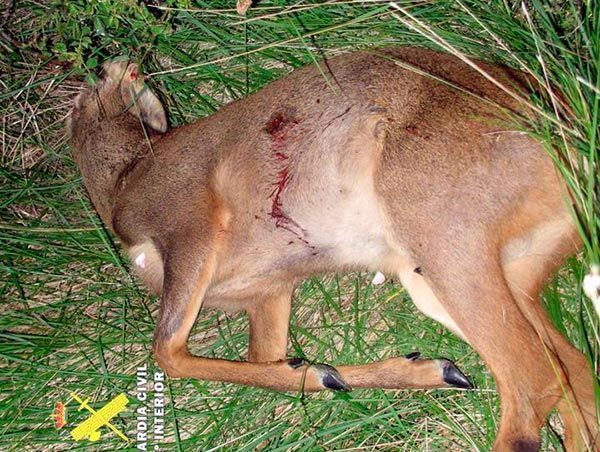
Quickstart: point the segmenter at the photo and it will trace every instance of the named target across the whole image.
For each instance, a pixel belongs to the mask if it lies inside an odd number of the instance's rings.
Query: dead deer
[[[523,106],[456,58],[416,47],[359,52],[331,59],[320,70],[314,66],[297,70],[243,100],[233,102],[211,116],[169,131],[162,104],[144,83],[136,65],[119,62],[105,64],[103,81],[76,98],[68,127],[73,154],[90,197],[102,220],[120,239],[145,285],[162,296],[153,345],[156,361],[172,377],[186,377],[243,384],[283,391],[349,390],[356,387],[403,388],[471,387],[464,375],[447,359],[420,359],[414,354],[369,364],[332,366],[285,359],[292,293],[299,281],[312,275],[356,269],[380,270],[398,277],[418,308],[472,345],[493,372],[501,399],[501,418],[495,451],[537,451],[540,431],[550,410],[556,405],[565,423],[567,450],[595,449],[599,443],[593,391],[595,378],[584,356],[567,342],[552,325],[539,300],[541,287],[554,270],[579,248],[580,242],[566,203],[566,190],[541,144],[515,128],[508,116],[528,113]],[[191,356],[186,341],[201,306],[248,313],[251,333],[247,363]],[[480,62],[482,68],[506,85],[524,88],[524,79],[517,72]]]

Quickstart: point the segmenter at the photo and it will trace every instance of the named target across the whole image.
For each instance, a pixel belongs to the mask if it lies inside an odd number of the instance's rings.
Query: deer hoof
[[[294,370],[301,368],[299,367],[307,366],[307,371],[311,371],[323,387],[329,389],[336,391],[348,392],[352,390],[349,384],[345,382],[339,372],[332,366],[325,364],[311,364],[302,358],[292,358],[287,361],[287,364]]]
[[[320,380],[322,385],[326,388],[336,391],[347,392],[351,391],[352,389],[349,384],[345,382],[339,372],[333,367],[326,364],[316,364],[311,366],[314,370],[316,375]]]
[[[292,358],[288,360],[288,365],[293,369],[297,369],[308,363],[302,358]]]
[[[414,351],[416,352],[412,352],[406,355],[405,356],[406,359],[410,361],[418,360],[421,354],[419,351]]]
[[[443,375],[443,379],[445,383],[453,387],[464,389],[473,389],[473,385],[469,381],[465,375],[449,360],[443,360],[442,365]]]

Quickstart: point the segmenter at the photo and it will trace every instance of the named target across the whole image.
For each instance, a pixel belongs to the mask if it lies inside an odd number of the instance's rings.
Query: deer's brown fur
[[[422,360],[409,356],[361,366],[328,366],[284,361],[292,290],[301,279],[318,273],[363,268],[398,275],[419,308],[470,342],[494,373],[502,401],[502,415],[495,450],[535,450],[539,444],[539,431],[550,410],[557,405],[565,422],[569,450],[598,446],[598,429],[594,418],[593,375],[584,358],[552,326],[538,299],[544,280],[581,245],[564,201],[568,198],[548,156],[536,141],[511,127],[508,113],[529,114],[519,103],[454,57],[420,49],[405,48],[356,53],[332,59],[319,70],[312,65],[295,72],[195,123],[146,137],[140,121],[161,132],[167,127],[160,101],[144,86],[134,64],[109,63],[102,84],[77,98],[69,127],[74,156],[96,210],[129,251],[144,282],[163,296],[153,344],[157,361],[171,376],[225,381],[283,390],[348,389],[352,387],[438,387],[469,384],[448,360]],[[187,338],[201,305],[230,310],[246,310],[250,317],[249,362],[235,362],[191,356],[186,349]],[[523,87],[523,77],[510,70],[482,63],[482,68],[508,86]]]

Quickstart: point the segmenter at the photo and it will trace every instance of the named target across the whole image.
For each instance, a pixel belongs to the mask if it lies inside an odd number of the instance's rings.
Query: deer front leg
[[[453,363],[445,359],[419,359],[420,353],[412,353],[404,357],[393,358],[378,362],[362,365],[332,367],[322,364],[314,364],[324,376],[324,385],[330,389],[371,388],[385,388],[390,389],[455,387],[467,389],[472,387],[469,382]],[[291,291],[284,291],[280,294],[270,296],[253,302],[248,310],[250,322],[249,362],[274,362],[284,360],[286,355],[288,330],[291,307]],[[310,365],[302,359],[292,359],[287,362],[295,369]]]
[[[403,357],[393,358],[378,362],[362,365],[332,367],[322,364],[316,364],[322,372],[332,374],[325,376],[325,386],[331,389],[372,388],[385,388],[390,389],[456,387],[466,389],[471,388],[471,384],[451,361],[444,359],[425,360],[419,358],[420,354],[416,352]],[[274,362],[284,360],[286,355],[290,313],[291,309],[291,288],[282,290],[279,294],[266,296],[252,302],[248,311],[250,324],[249,362]],[[293,359],[288,362],[294,367],[308,366],[307,362],[301,359]]]
[[[419,389],[450,388],[471,389],[472,385],[460,370],[450,361],[444,358],[436,359],[421,359],[418,351],[402,357],[396,357],[363,365],[345,366],[336,367],[342,377],[351,387],[357,388],[403,389],[408,388]]]
[[[289,313],[290,291],[284,291],[279,295],[265,298],[263,303],[255,305],[251,310],[251,336],[250,355],[252,360],[269,362],[238,362],[192,356],[187,349],[187,339],[201,305],[205,292],[212,278],[216,261],[216,251],[209,252],[202,256],[192,255],[193,247],[188,246],[180,250],[171,250],[165,266],[165,279],[160,313],[154,337],[154,350],[157,362],[171,377],[186,377],[234,383],[285,391],[298,391],[311,392],[326,389],[349,390],[353,387],[402,388],[470,387],[468,381],[450,361],[444,359],[422,360],[415,354],[365,365],[351,366],[342,366],[337,369],[325,364],[311,364],[301,359],[282,360],[285,354]]]
[[[158,364],[171,377],[185,377],[234,383],[284,391],[318,391],[336,385],[343,389],[348,389],[341,383],[333,383],[341,379],[334,368],[324,365],[316,365],[310,366],[297,360],[264,363],[254,362],[240,362],[192,356],[187,349],[187,340],[200,308],[207,289],[213,277],[217,258],[217,245],[208,243],[206,239],[196,241],[205,244],[204,252],[199,248],[190,245],[189,235],[184,246],[169,248],[165,262],[165,275],[160,310],[154,337],[153,349]],[[252,348],[259,357],[271,357],[268,348],[271,342],[257,343],[255,338],[255,344]],[[254,318],[255,329],[270,330],[272,318],[267,316],[258,321],[256,316],[262,309],[258,309]],[[283,334],[276,334],[277,355],[281,354],[282,345],[280,340]],[[267,337],[255,331],[254,337]],[[285,317],[273,316],[277,319]]]
[[[266,296],[252,302],[247,310],[249,317],[250,336],[249,343],[248,362],[274,362],[284,360],[286,356],[289,324],[291,309],[291,288],[285,288],[279,293]]]

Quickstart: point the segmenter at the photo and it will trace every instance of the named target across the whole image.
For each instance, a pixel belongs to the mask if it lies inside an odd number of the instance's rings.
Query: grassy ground
[[[167,106],[173,126],[211,113],[228,101],[245,96],[296,67],[313,62],[317,58],[362,47],[413,43],[432,46],[435,36],[442,37],[452,48],[520,66],[515,55],[540,74],[536,47],[545,59],[550,80],[565,90],[574,121],[557,111],[563,136],[556,132],[556,124],[542,116],[534,130],[550,143],[573,141],[581,159],[594,159],[597,152],[598,99],[593,90],[599,71],[584,53],[598,50],[597,2],[526,2],[529,9],[521,10],[519,2],[490,1],[483,7],[475,2],[400,2],[403,13],[382,2],[331,1],[318,3],[259,2],[244,19],[234,12],[234,1],[189,1],[145,2],[20,0],[0,11],[0,299],[0,448],[36,450],[89,448],[92,442],[73,442],[68,431],[89,416],[68,402],[69,427],[58,431],[51,416],[58,402],[67,403],[73,390],[97,409],[124,391],[135,409],[135,367],[145,364],[155,369],[149,349],[157,304],[135,280],[114,239],[105,231],[86,197],[65,143],[63,125],[71,100],[86,80],[93,80],[100,61],[125,53],[140,61],[146,72],[154,73],[149,82]],[[359,363],[418,350],[428,357],[445,356],[455,360],[479,388],[472,392],[358,390],[346,395],[326,393],[304,397],[224,384],[186,380],[168,381],[165,448],[188,450],[230,449],[309,450],[376,449],[433,450],[489,450],[498,421],[498,401],[493,380],[473,350],[438,325],[417,313],[402,288],[392,282],[373,288],[370,274],[356,273],[307,281],[295,292],[289,355],[330,363]],[[578,289],[584,269],[576,258],[564,268],[546,291],[545,300],[555,324],[598,365],[598,327]],[[191,342],[195,354],[243,360],[247,347],[247,318],[206,311],[200,314]],[[582,214],[582,234],[589,239],[586,256],[594,254],[594,206]],[[544,431],[544,450],[560,449],[560,423],[552,421]],[[135,411],[129,408],[113,423],[133,439],[136,431]],[[104,428],[96,449],[133,448]],[[593,177],[583,174],[579,186],[583,205],[598,187]],[[542,96],[531,101],[553,114],[555,105]],[[415,26],[414,18],[432,27],[434,34]],[[493,38],[494,34],[507,39],[508,51]],[[585,83],[576,84],[574,73],[577,68]]]

